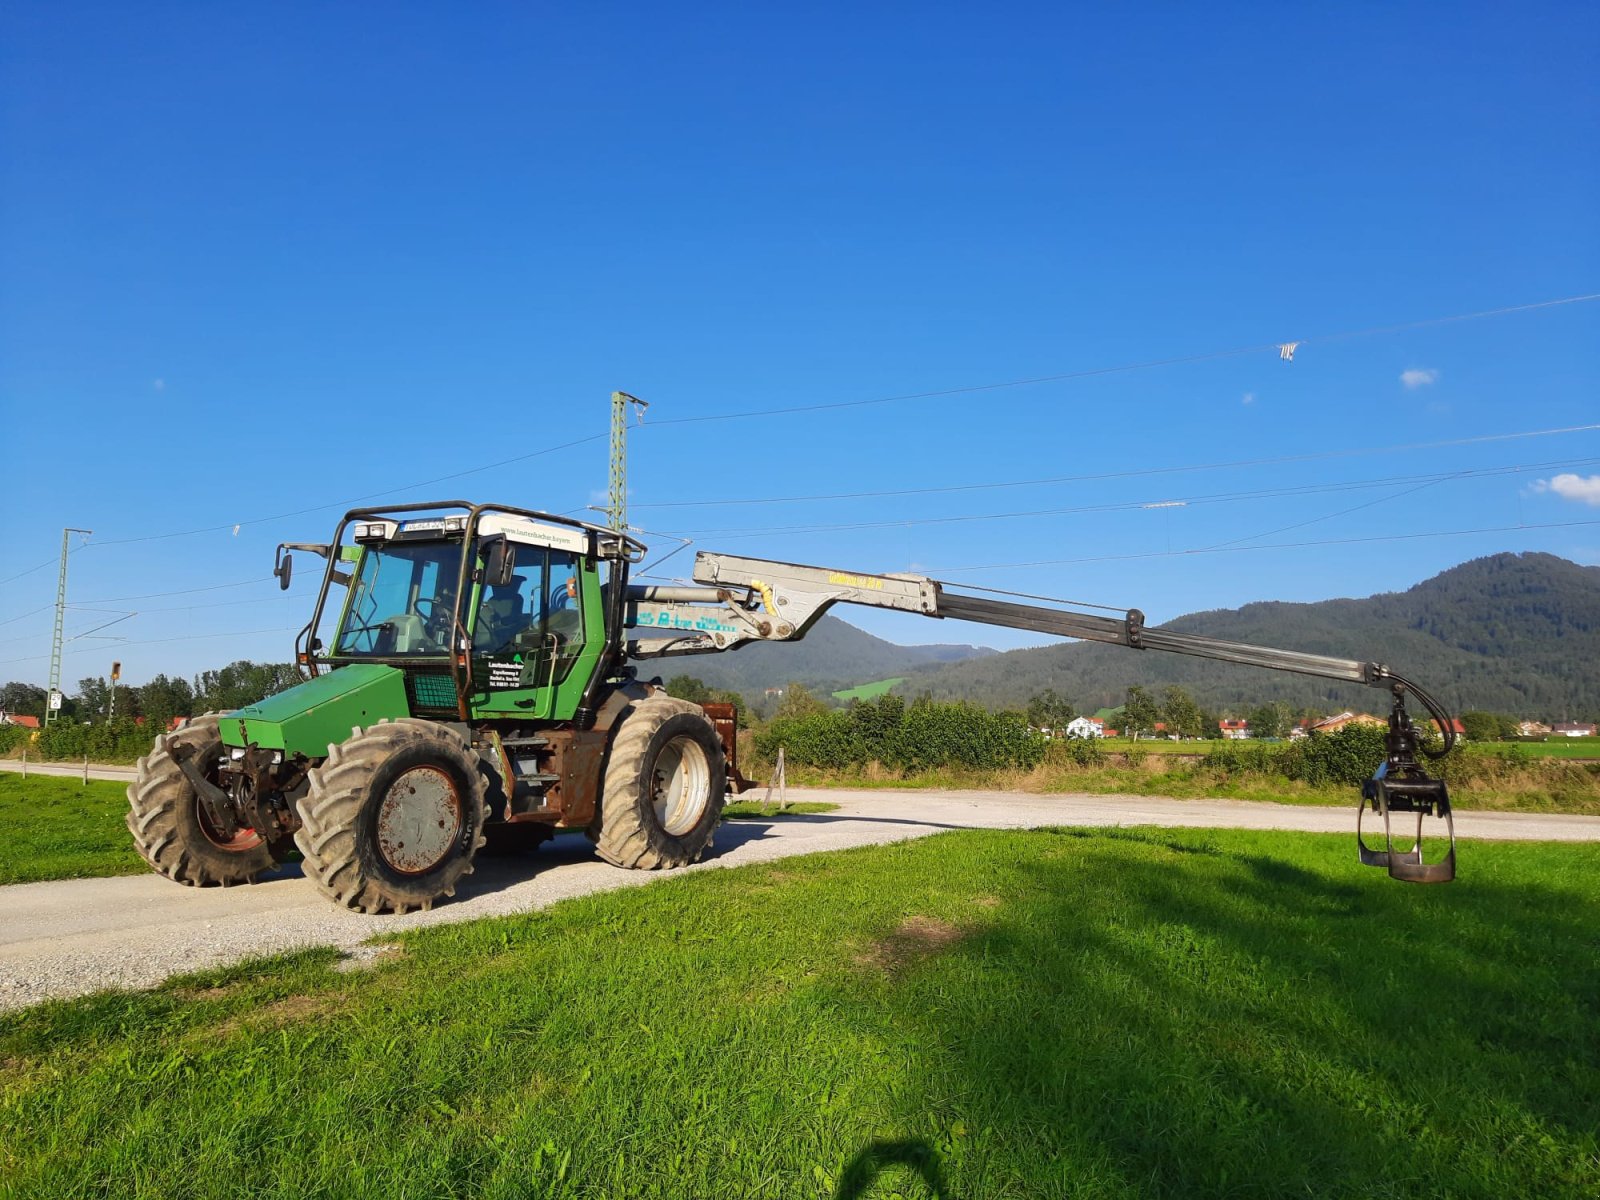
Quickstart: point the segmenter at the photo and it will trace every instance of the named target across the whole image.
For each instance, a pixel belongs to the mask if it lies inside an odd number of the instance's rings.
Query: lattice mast
[[[648,403],[626,392],[616,391],[612,393],[611,431],[610,492],[608,511],[608,522],[611,528],[620,532],[626,530],[626,439],[627,419],[626,408],[629,403],[633,404],[640,421]]]
[[[48,683],[49,688],[43,721],[48,725],[55,718],[60,691],[63,645],[64,617],[66,605],[67,567],[70,534],[74,532],[87,535],[93,531],[70,528],[63,529],[54,624]]]

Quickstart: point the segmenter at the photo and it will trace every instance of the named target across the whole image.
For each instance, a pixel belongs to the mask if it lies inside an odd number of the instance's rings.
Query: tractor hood
[[[402,670],[373,663],[344,666],[220,718],[220,730],[224,744],[231,747],[254,745],[319,758],[326,756],[330,745],[345,741],[356,726],[367,727],[381,720],[409,716]]]

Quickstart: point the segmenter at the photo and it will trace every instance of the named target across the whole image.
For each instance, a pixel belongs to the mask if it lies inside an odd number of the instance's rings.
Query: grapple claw
[[[1384,777],[1384,767],[1380,767],[1377,775],[1363,785],[1363,800],[1358,809],[1357,835],[1359,860],[1362,864],[1385,868],[1392,878],[1417,883],[1451,882],[1455,876],[1456,849],[1452,815],[1446,784],[1438,779],[1391,781]],[[1424,819],[1435,815],[1445,821],[1448,850],[1441,860],[1431,863],[1424,862],[1422,848]],[[1391,816],[1395,812],[1416,813],[1417,825],[1411,848],[1402,850],[1394,846]],[[1382,814],[1384,825],[1383,849],[1368,847],[1362,834],[1362,818],[1370,803],[1372,811]]]
[[[1358,808],[1357,835],[1359,861],[1364,865],[1384,868],[1392,878],[1408,882],[1427,883],[1449,882],[1455,878],[1456,848],[1452,813],[1446,783],[1427,774],[1417,759],[1418,735],[1404,708],[1404,688],[1398,685],[1394,689],[1394,707],[1390,719],[1386,760],[1362,786],[1362,801]],[[1444,819],[1449,848],[1443,858],[1430,864],[1423,859],[1423,821],[1431,815]],[[1392,813],[1416,813],[1417,827],[1411,848],[1404,850],[1395,849],[1391,819]],[[1365,843],[1361,822],[1369,806],[1383,817],[1383,849],[1376,849]]]

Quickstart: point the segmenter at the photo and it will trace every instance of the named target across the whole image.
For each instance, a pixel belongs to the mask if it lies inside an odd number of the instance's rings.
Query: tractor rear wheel
[[[241,829],[231,838],[223,836],[207,815],[193,787],[171,754],[175,746],[191,750],[209,779],[217,780],[216,765],[224,752],[217,714],[206,714],[192,720],[177,731],[159,735],[150,753],[138,759],[136,778],[127,791],[130,809],[126,821],[137,850],[157,873],[188,886],[224,886],[253,883],[279,861],[269,840],[253,829]]]
[[[406,717],[357,730],[309,774],[309,792],[298,801],[302,825],[295,838],[303,855],[306,875],[327,895],[345,907],[370,913],[430,908],[436,900],[453,895],[461,878],[472,871],[473,856],[484,843],[485,787],[476,752],[453,730],[435,722]]]
[[[596,849],[601,857],[617,866],[642,869],[677,868],[698,861],[710,846],[722,812],[726,788],[726,768],[723,747],[712,724],[697,704],[655,695],[637,704],[622,719],[611,744],[604,776]]]

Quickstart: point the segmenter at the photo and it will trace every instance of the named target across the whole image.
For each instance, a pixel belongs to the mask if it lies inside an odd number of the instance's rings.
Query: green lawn
[[[126,784],[91,780],[88,784],[68,778],[0,772],[0,884],[56,879],[131,874],[149,869],[133,848],[124,820],[127,811]]]
[[[0,1180],[17,1196],[556,1197],[1572,1196],[1600,1195],[1600,846],[1469,844],[1458,884],[1410,887],[1353,864],[1349,838],[1225,831],[972,831],[675,879],[560,904],[541,913],[414,932],[368,970],[340,974],[327,950],[194,977],[151,993],[100,995],[0,1018]]]
[[[854,700],[868,701],[888,693],[892,688],[905,681],[905,677],[895,677],[856,686],[852,688],[832,693],[833,698],[843,702]]]
[[[750,800],[729,801],[724,810],[723,816],[728,819],[769,818],[791,815],[811,815],[836,811],[840,806],[834,803],[815,801],[796,801],[782,806],[777,801],[769,802]]]

